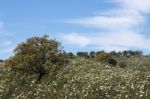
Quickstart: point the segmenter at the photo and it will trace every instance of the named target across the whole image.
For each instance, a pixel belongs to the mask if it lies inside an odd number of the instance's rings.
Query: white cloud
[[[101,46],[106,46],[107,49],[108,45],[110,47],[114,47],[114,48],[118,47],[123,48],[121,47],[128,48],[138,48],[149,49],[150,51],[150,39],[146,39],[143,35],[136,33],[128,31],[123,31],[119,32],[120,34],[119,36],[118,33],[112,33],[96,36],[98,37],[93,37],[90,39],[97,41],[95,42],[90,42],[94,45],[99,46],[103,45]]]
[[[90,43],[89,39],[85,37],[74,33],[70,33],[69,35],[64,35],[63,38],[63,42],[66,44],[73,44],[81,46],[79,47],[84,47],[88,45]]]
[[[122,32],[118,32],[122,35],[118,35],[118,33],[112,33],[102,34],[102,33],[95,35],[91,36],[90,34],[90,36],[84,35],[84,36],[77,33],[76,34],[74,33],[75,34],[64,35],[64,41],[62,41],[66,44],[73,45],[75,44],[82,47],[91,46],[91,45],[95,47],[96,48],[103,49],[107,51],[115,50],[117,51],[121,50],[120,51],[129,49],[134,48],[138,48],[150,50],[150,39],[146,39],[144,36],[139,33],[136,33],[128,31],[120,31]]]
[[[119,6],[118,8],[114,8],[111,10],[102,12],[99,14],[95,16],[91,17],[82,18],[70,20],[65,21],[68,23],[81,25],[85,26],[94,27],[100,29],[100,32],[95,34],[97,34],[97,36],[81,36],[83,38],[87,40],[88,42],[80,42],[80,35],[79,33],[76,34],[71,37],[66,35],[67,39],[65,39],[69,41],[73,40],[73,43],[76,43],[80,45],[91,45],[97,47],[103,48],[106,50],[119,50],[135,48],[140,49],[150,50],[150,38],[146,38],[143,33],[141,33],[140,29],[137,29],[143,27],[146,21],[146,14],[150,13],[150,0],[110,0],[114,3],[118,4]],[[103,31],[101,31],[101,28],[106,29],[104,30],[108,32],[103,33]],[[76,38],[75,40],[73,39]]]
[[[13,48],[11,46],[9,49],[9,47],[5,49],[0,49],[0,54],[12,53],[13,52]]]
[[[4,44],[0,46],[0,54],[5,54],[14,52],[13,51],[14,47],[12,43],[10,44],[6,43],[11,41],[4,41],[1,43],[5,43]],[[7,45],[4,45],[5,44]]]
[[[3,22],[0,22],[0,28],[2,28],[4,24]]]
[[[68,23],[81,24],[79,25],[91,26],[99,28],[100,27],[111,30],[118,29],[129,28],[133,26],[136,26],[143,23],[144,20],[143,19],[141,16],[133,15],[128,15],[127,17],[128,12],[127,11],[126,16],[121,15],[123,16],[97,16],[91,17],[80,19],[68,20]]]
[[[4,23],[2,22],[0,22],[0,37],[4,37],[11,36],[14,34],[8,32],[4,27]]]
[[[4,23],[2,22],[0,22],[0,43],[1,41],[0,50],[0,54],[4,54],[11,53],[13,50],[13,46],[12,48],[13,44],[12,41],[11,41],[7,38],[11,35],[4,27]]]
[[[124,7],[128,7],[130,9],[142,12],[146,13],[150,12],[150,0],[115,0],[115,2],[119,2],[121,6],[122,5]]]
[[[1,47],[3,47],[12,45],[12,41],[6,40],[4,41],[3,42],[0,46]]]

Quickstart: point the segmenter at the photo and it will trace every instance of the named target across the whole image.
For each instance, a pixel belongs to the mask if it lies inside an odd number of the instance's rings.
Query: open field
[[[31,75],[25,73],[20,75],[20,73],[16,73],[9,71],[9,69],[2,66],[0,68],[0,95],[1,99],[149,99],[150,97],[150,57],[143,57],[139,58],[135,57],[130,57],[132,58],[126,58],[127,63],[127,67],[122,69],[117,66],[116,67],[112,67],[103,63],[97,62],[91,59],[80,58],[70,59],[70,63],[62,69],[61,69],[57,75],[56,79],[52,81],[50,76],[45,76],[42,78],[42,82],[40,84],[36,84],[37,74]]]

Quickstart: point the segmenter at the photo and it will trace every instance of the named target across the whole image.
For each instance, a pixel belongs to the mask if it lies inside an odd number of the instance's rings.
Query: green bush
[[[127,63],[124,61],[120,61],[119,63],[118,61],[118,65],[120,68],[124,68],[127,67]]]
[[[112,66],[116,66],[117,62],[115,59],[113,59],[109,53],[99,53],[101,54],[96,54],[95,60],[101,62],[110,64]]]
[[[105,61],[111,58],[111,55],[107,53],[99,53],[101,54],[96,54],[95,60],[98,61]]]
[[[108,60],[107,58],[107,63],[108,63],[112,66],[116,66],[117,65],[117,61],[115,59],[111,58],[109,58]]]

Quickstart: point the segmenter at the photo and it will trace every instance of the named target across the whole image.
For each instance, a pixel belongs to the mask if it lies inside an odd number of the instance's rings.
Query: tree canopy
[[[39,79],[40,80],[42,76],[42,75],[50,73],[54,73],[52,72],[58,70],[61,66],[67,62],[67,58],[64,58],[65,56],[62,50],[59,42],[55,40],[51,39],[46,35],[45,35],[41,37],[34,37],[27,39],[27,41],[20,44],[16,47],[14,51],[15,55],[7,60],[6,61],[6,66],[10,66],[12,70],[16,70],[23,71],[29,73],[36,73],[40,74]]]

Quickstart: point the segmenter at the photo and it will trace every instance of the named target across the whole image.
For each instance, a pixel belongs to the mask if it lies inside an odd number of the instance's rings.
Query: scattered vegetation
[[[96,51],[86,52],[77,52],[76,55],[73,53],[66,53],[61,47],[59,42],[55,40],[47,38],[49,36],[43,36],[41,37],[35,37],[27,39],[27,41],[22,43],[18,45],[14,51],[15,55],[6,60],[0,64],[0,99],[149,99],[150,95],[150,56],[144,56],[141,51],[129,51],[117,52],[113,51],[109,53],[102,51],[94,52]]]

